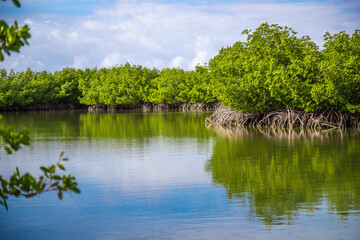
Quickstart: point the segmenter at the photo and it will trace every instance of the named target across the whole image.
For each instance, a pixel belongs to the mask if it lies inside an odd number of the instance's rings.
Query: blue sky
[[[128,62],[145,66],[161,68],[178,66],[185,69],[192,69],[198,64],[203,64],[216,55],[221,46],[228,46],[245,37],[240,34],[244,29],[254,29],[264,22],[275,23],[291,27],[301,35],[307,35],[321,47],[323,43],[323,34],[327,31],[334,33],[344,30],[351,34],[356,29],[360,29],[360,1],[356,0],[342,1],[335,0],[327,1],[323,0],[319,1],[312,0],[294,1],[281,0],[275,1],[236,1],[228,0],[199,1],[161,0],[151,1],[129,0],[54,0],[50,1],[38,0],[21,0],[22,6],[19,10],[12,4],[11,0],[0,2],[0,18],[12,22],[16,19],[21,24],[26,24],[30,26],[31,32],[30,46],[23,47],[20,53],[14,53],[0,64],[0,68],[11,69],[18,71],[23,71],[28,67],[37,71],[46,70],[53,71],[68,67],[82,68],[107,67]]]
[[[25,14],[33,13],[34,14],[41,12],[44,13],[49,13],[65,15],[74,15],[72,16],[81,15],[85,15],[93,13],[96,8],[101,7],[105,7],[110,4],[114,4],[116,2],[113,0],[78,0],[74,1],[66,0],[52,0],[48,1],[40,0],[21,0],[21,8],[19,9],[14,6],[11,0],[7,0],[0,9],[0,13]]]
[[[78,1],[70,0],[53,0],[49,1],[39,0],[21,0],[21,9],[15,8],[11,0],[5,1],[0,8],[0,13],[3,14],[9,13],[16,14],[22,14],[37,13],[42,12],[66,15],[85,15],[93,13],[97,8],[101,8],[108,7],[115,3],[117,0],[76,0]],[[192,5],[221,4],[222,3],[257,3],[257,4],[270,2],[283,3],[298,3],[321,2],[325,2],[325,0],[278,0],[274,1],[264,0],[219,0],[209,0],[211,1],[199,0],[192,1],[190,0],[156,0],[154,1],[146,1],[154,3],[176,4],[180,3]]]

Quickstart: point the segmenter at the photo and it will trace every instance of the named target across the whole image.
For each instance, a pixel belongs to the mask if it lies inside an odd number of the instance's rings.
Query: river
[[[9,211],[0,207],[0,239],[171,239],[357,239],[360,235],[360,132],[355,130],[322,132],[278,131],[267,129],[207,129],[204,125],[204,120],[211,113],[191,112],[187,113],[175,112],[150,113],[128,112],[90,114],[84,111],[57,111],[51,112],[35,112],[3,113],[4,118],[0,123],[0,127],[12,125],[16,130],[29,129],[32,144],[9,156],[1,148],[0,174],[8,178],[17,165],[23,173],[28,171],[35,175],[40,173],[39,166],[56,163],[60,152],[70,159],[65,165],[67,171],[76,177],[82,194],[65,194],[61,202],[54,193],[45,193],[30,199],[12,198],[8,199]]]

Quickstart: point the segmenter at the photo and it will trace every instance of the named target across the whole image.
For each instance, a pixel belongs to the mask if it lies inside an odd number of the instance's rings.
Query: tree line
[[[108,68],[96,68],[83,70],[72,68],[65,68],[59,71],[53,73],[46,71],[39,72],[33,71],[29,68],[24,72],[15,73],[14,71],[7,72],[5,69],[0,70],[0,107],[19,106],[27,106],[33,104],[47,104],[68,103],[89,105],[100,104],[110,105],[151,103],[162,104],[187,103],[206,103],[215,101],[210,82],[210,74],[207,68],[202,66],[197,66],[195,70],[191,71],[186,71],[179,68],[151,69],[138,65],[131,65],[127,62],[125,65],[121,65]]]
[[[247,35],[247,41],[238,41],[232,46],[222,48],[216,56],[209,61],[208,66],[197,66],[195,70],[187,71],[179,68],[151,69],[138,65],[132,65],[128,63],[108,68],[79,69],[67,68],[52,73],[47,71],[37,72],[30,69],[24,72],[16,73],[12,71],[0,70],[0,107],[23,106],[34,104],[42,104],[71,103],[88,105],[101,104],[111,105],[151,103],[161,104],[190,103],[205,103],[219,101],[224,105],[241,112],[260,112],[279,109],[294,109],[308,111],[315,111],[327,109],[334,109],[351,112],[360,112],[360,31],[356,30],[351,36],[343,31],[333,35],[327,32],[324,36],[325,43],[322,50],[307,36],[298,37],[296,32],[290,28],[272,24],[264,23],[254,31],[246,30],[242,33]]]

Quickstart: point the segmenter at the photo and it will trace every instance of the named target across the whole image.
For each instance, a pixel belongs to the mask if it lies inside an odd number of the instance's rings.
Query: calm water
[[[221,129],[206,129],[203,124],[208,113],[145,113],[89,114],[85,112],[40,112],[36,113],[6,113],[0,126],[13,125],[18,129],[30,129],[33,144],[10,156],[1,151],[0,173],[7,178],[18,165],[22,172],[40,173],[39,166],[55,163],[61,150],[71,160],[64,165],[75,176],[80,184],[81,194],[65,195],[62,201],[58,200],[55,193],[46,193],[31,199],[9,198],[9,212],[0,207],[0,239],[207,239],[359,239],[360,233],[360,133],[356,131],[319,133],[277,132],[239,129],[232,131]]]

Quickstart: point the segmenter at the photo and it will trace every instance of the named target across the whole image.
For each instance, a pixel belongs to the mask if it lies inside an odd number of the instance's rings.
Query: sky
[[[265,22],[277,24],[290,27],[297,32],[299,37],[307,35],[321,48],[323,44],[323,34],[328,31],[332,34],[344,31],[350,34],[354,33],[355,29],[360,29],[360,0],[257,0],[253,1],[235,0],[192,1],[188,0],[157,0],[153,1],[127,0],[21,0],[22,8],[17,8],[13,5],[11,0],[0,1],[0,18],[12,23],[16,20],[21,25],[27,24],[31,29],[30,45],[21,48],[20,53],[13,53],[0,63],[0,69],[24,71],[29,67],[33,70],[40,71],[55,71],[68,67],[81,68],[79,69],[109,67],[127,63],[160,69],[168,67],[178,67],[189,70],[194,69],[197,64],[203,65],[216,55],[222,47],[231,46],[237,41],[247,39],[241,32],[245,29],[255,29]]]

